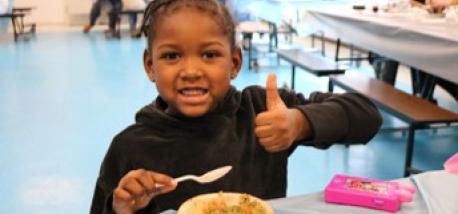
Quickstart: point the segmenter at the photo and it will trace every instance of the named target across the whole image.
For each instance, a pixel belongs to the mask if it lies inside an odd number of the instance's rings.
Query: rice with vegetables
[[[213,193],[202,194],[189,199],[178,208],[177,214],[273,214],[273,210],[267,203],[260,199],[254,196],[245,193],[223,192]]]
[[[202,210],[201,214],[266,214],[265,208],[257,200],[253,199],[250,195],[246,194],[241,194],[238,200],[238,204],[229,204],[224,200],[223,193],[218,193],[218,197],[208,202],[208,203]]]

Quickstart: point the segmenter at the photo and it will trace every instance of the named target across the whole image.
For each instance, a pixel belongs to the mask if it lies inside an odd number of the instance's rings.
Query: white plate
[[[238,193],[221,192],[219,193],[212,193],[199,195],[192,198],[188,200],[180,206],[177,212],[179,214],[206,214],[208,210],[212,205],[218,207],[223,203],[228,206],[240,205],[240,199],[246,196],[249,202],[255,202],[261,206],[264,212],[260,213],[270,214],[274,214],[272,208],[264,201],[258,198],[248,194]]]

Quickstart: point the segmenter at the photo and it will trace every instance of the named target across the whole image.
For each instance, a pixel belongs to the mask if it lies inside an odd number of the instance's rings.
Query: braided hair
[[[142,26],[142,31],[147,39],[147,46],[149,50],[151,48],[151,44],[154,39],[158,22],[164,15],[167,15],[181,8],[185,7],[198,9],[198,10],[208,14],[213,17],[225,35],[227,35],[232,49],[233,51],[235,48],[235,25],[232,17],[226,7],[222,4],[214,0],[152,0],[145,9]]]

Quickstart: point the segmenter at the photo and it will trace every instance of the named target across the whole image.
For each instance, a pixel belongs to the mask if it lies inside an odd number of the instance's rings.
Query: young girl
[[[335,142],[356,143],[366,143],[376,134],[381,123],[381,118],[375,106],[363,96],[349,93],[340,95],[314,92],[307,100],[300,94],[285,90],[277,90],[275,76],[269,75],[266,89],[254,86],[238,91],[229,84],[236,77],[242,65],[242,54],[235,41],[234,23],[225,7],[214,0],[155,0],[146,8],[143,28],[148,40],[147,48],[144,53],[144,66],[149,79],[156,84],[159,95],[154,102],[140,110],[136,116],[136,122],[115,137],[104,159],[96,186],[90,213],[155,213],[168,209],[177,209],[182,202],[198,194],[221,191],[244,192],[266,199],[286,196],[287,166],[288,156],[300,145],[314,146],[320,148],[327,148]],[[172,178],[187,174],[202,174],[225,164],[233,167],[229,173],[213,183],[201,184],[194,182],[183,182],[178,185]]]

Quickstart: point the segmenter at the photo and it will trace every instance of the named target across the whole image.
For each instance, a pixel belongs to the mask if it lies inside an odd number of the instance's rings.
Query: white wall
[[[0,0],[0,3],[2,7],[7,7],[5,8],[1,8],[0,11],[1,9],[0,13],[4,13],[10,11],[11,11],[12,5],[13,0]],[[3,18],[1,19],[0,20],[0,34],[3,34],[8,31],[7,30],[10,23],[10,19]]]
[[[15,0],[14,7],[31,6],[35,7],[31,14],[26,21],[34,22],[40,24],[66,24],[70,22],[71,17],[77,15],[81,15],[88,16],[93,0]]]
[[[89,22],[89,15],[90,11],[93,1],[91,0],[65,0],[67,3],[67,23],[71,25],[80,25],[85,24]]]
[[[67,4],[67,11],[69,15],[74,15],[89,14],[93,1],[91,0],[66,0]]]
[[[30,16],[26,17],[28,22],[34,22],[40,24],[62,24],[66,22],[65,4],[65,0],[15,0],[14,7],[35,7]]]

